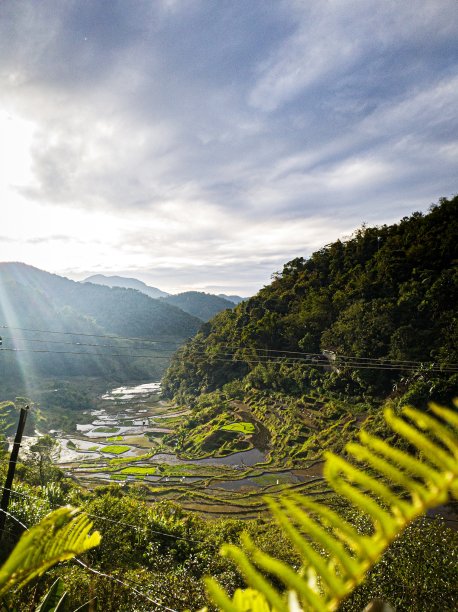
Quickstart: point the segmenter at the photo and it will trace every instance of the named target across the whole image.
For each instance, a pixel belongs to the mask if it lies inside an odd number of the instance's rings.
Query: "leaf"
[[[79,510],[71,507],[63,507],[47,515],[40,523],[24,533],[9,557],[0,570],[0,597],[14,586],[20,588],[34,578],[39,576],[56,563],[70,559],[100,544],[101,537],[98,532],[89,533],[93,525],[85,513],[78,514]]]
[[[58,612],[63,609],[63,604],[67,596],[67,592],[65,590],[65,586],[62,580],[59,577],[50,588],[39,603],[34,612]]]
[[[385,410],[385,420],[393,430],[417,448],[422,458],[418,459],[365,432],[361,432],[359,444],[351,443],[346,446],[348,456],[359,462],[360,468],[336,455],[327,454],[324,474],[333,490],[343,496],[370,518],[374,529],[371,536],[362,536],[335,512],[318,503],[298,494],[277,500],[267,499],[270,509],[280,526],[296,547],[302,559],[302,569],[298,574],[285,564],[261,551],[245,536],[244,541],[248,554],[233,545],[222,547],[222,553],[230,556],[240,568],[248,583],[276,610],[327,612],[336,611],[340,604],[364,579],[366,574],[380,558],[387,547],[409,524],[430,509],[447,502],[454,494],[458,494],[458,418],[456,412],[431,404],[431,415],[407,407],[402,413],[410,422],[397,416],[390,410]],[[255,602],[253,590],[237,591],[232,602],[214,581],[207,583],[210,596],[226,612],[244,612],[249,609],[258,611],[258,607],[247,608],[246,601]],[[284,583],[289,592],[280,593],[256,570],[256,566]],[[384,482],[389,479],[395,486],[396,491]]]

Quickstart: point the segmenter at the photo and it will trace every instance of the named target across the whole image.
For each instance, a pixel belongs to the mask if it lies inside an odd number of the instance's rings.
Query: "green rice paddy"
[[[121,474],[130,475],[139,475],[137,476],[153,475],[157,473],[157,468],[153,466],[147,466],[141,467],[143,466],[136,467],[130,466],[132,467],[127,467],[121,470]]]
[[[249,422],[236,422],[229,424],[225,425],[220,428],[221,430],[239,432],[245,434],[251,434],[255,432],[255,427],[253,423]]]
[[[122,454],[130,450],[132,448],[128,446],[118,445],[108,445],[100,448],[101,452],[115,454]]]

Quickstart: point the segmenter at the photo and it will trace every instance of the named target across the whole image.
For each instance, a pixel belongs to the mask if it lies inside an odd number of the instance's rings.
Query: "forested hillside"
[[[387,397],[395,389],[399,393],[409,390],[420,398],[435,394],[447,398],[457,389],[458,375],[450,371],[440,372],[448,363],[458,363],[457,299],[458,295],[458,196],[450,200],[443,199],[426,214],[415,213],[390,226],[360,228],[348,241],[336,241],[316,252],[308,259],[298,258],[286,264],[281,272],[274,274],[273,281],[256,295],[232,310],[224,311],[202,327],[199,333],[177,353],[164,380],[164,394],[184,399],[221,388],[230,381],[242,381],[245,389],[272,390],[296,396],[321,388],[331,393],[342,393],[355,397]],[[365,360],[384,360],[376,368],[366,367]],[[432,371],[425,371],[420,362],[436,364]],[[319,354],[328,350],[329,362]]]
[[[0,264],[0,325],[5,326],[0,365],[4,382],[16,379],[25,372],[37,375],[81,375],[126,380],[130,378],[159,378],[172,349],[186,338],[194,334],[201,324],[200,320],[172,306],[151,298],[133,289],[111,288],[88,283],[83,284],[21,264]],[[122,336],[162,340],[168,344],[127,343],[121,340],[96,338],[105,335]],[[153,349],[164,349],[163,360],[135,358]],[[68,335],[62,335],[46,332],[64,332]]]
[[[188,291],[175,295],[171,295],[163,299],[164,302],[175,306],[203,321],[207,321],[223,310],[234,308],[234,303],[224,298],[202,292],[192,291]]]

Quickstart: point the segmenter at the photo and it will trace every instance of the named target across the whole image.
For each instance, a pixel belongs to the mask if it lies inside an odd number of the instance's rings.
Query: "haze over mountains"
[[[189,291],[174,295],[170,295],[166,298],[162,298],[163,301],[178,307],[186,312],[207,322],[220,312],[227,309],[231,309],[235,307],[235,303],[218,296],[201,292],[193,291]]]
[[[173,295],[154,287],[148,285],[138,279],[119,276],[107,276],[99,274],[88,277],[80,282],[87,283],[92,283],[112,287],[119,287],[135,289],[155,299],[160,298],[190,314],[199,318],[203,321],[208,321],[219,312],[228,308],[232,308],[237,304],[244,300],[241,296],[221,294],[217,295],[196,291],[188,291]]]
[[[186,339],[194,335],[203,323],[222,310],[234,308],[235,304],[218,296],[197,292],[187,292],[173,296],[133,278],[97,275],[80,283],[21,263],[0,263],[0,326],[5,326],[0,367],[4,380],[14,380],[26,373],[48,376],[73,375],[98,376],[123,380],[160,377],[173,351]],[[156,343],[127,342],[122,338],[155,339]],[[121,336],[107,339],[102,336]]]
[[[112,288],[90,283],[79,283],[22,263],[1,263],[0,268],[0,325],[4,327],[1,366],[4,379],[14,379],[26,371],[44,375],[79,375],[129,378],[156,377],[160,375],[170,354],[184,339],[194,335],[202,324],[201,320],[166,302],[151,298],[136,290],[116,287]],[[142,338],[157,340],[154,344],[141,342]],[[126,337],[140,339],[136,342],[126,342]],[[144,359],[145,354],[151,356],[150,360]]]
[[[112,287],[118,287],[135,289],[153,298],[165,297],[169,295],[169,294],[155,287],[149,286],[137,279],[117,276],[107,276],[100,274],[96,275],[93,275],[83,280],[82,283],[90,283]]]

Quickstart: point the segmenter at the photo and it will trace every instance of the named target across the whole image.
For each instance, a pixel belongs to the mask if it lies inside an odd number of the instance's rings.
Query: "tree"
[[[31,461],[32,465],[37,471],[38,480],[40,485],[44,486],[51,481],[58,480],[61,474],[60,470],[55,464],[60,451],[59,446],[56,440],[47,434],[38,438],[37,442],[30,447],[31,455]]]

